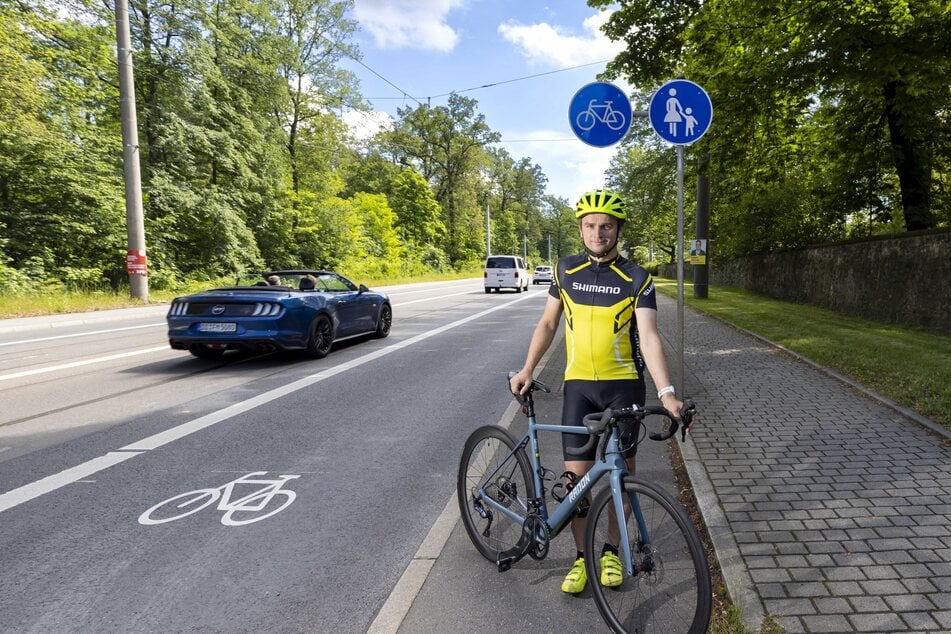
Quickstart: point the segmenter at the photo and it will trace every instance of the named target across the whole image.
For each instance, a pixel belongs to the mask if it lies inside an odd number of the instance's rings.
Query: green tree
[[[478,199],[480,170],[485,161],[485,146],[499,140],[500,135],[489,128],[482,114],[477,113],[475,100],[454,94],[449,97],[447,106],[434,107],[422,106],[399,109],[395,130],[382,136],[382,145],[396,160],[415,165],[430,184],[442,209],[446,233],[444,249],[454,265],[473,260],[483,251],[484,230]]]
[[[118,129],[116,89],[101,78],[100,71],[109,64],[115,40],[108,29],[68,17],[61,18],[42,5],[0,4],[0,223],[4,255],[13,267],[20,268],[41,279],[49,275],[63,279],[99,283],[106,277],[117,283],[122,269],[124,231],[120,176],[114,156],[122,154]]]
[[[627,42],[627,49],[609,65],[608,76],[622,75],[645,89],[679,75],[694,79],[711,93],[717,117],[708,135],[690,151],[710,153],[718,209],[727,213],[718,244],[734,242],[735,250],[787,247],[842,234],[846,220],[856,216],[888,221],[892,213],[885,207],[894,200],[908,230],[930,227],[948,216],[937,193],[935,155],[948,153],[951,58],[948,38],[951,16],[946,0],[873,0],[821,1],[737,0],[666,2],[659,0],[633,0],[611,15],[604,29],[610,37]],[[590,6],[607,7],[607,0],[589,0]]]

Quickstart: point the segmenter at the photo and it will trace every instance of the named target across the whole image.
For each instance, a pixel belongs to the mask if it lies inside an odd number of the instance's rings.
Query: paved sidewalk
[[[702,417],[684,454],[733,596],[751,626],[768,614],[789,632],[951,632],[951,435],[926,429],[865,393],[762,341],[688,308],[685,321],[686,389],[698,402]],[[675,342],[676,310],[673,301],[666,297],[662,305],[664,336]]]

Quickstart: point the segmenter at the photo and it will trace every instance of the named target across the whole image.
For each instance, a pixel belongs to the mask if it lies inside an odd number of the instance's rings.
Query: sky
[[[604,173],[617,147],[597,148],[585,144],[573,134],[567,117],[571,99],[580,88],[593,81],[623,46],[607,39],[598,29],[608,15],[589,8],[584,0],[554,0],[546,3],[533,0],[356,0],[353,15],[361,27],[354,38],[363,56],[360,64],[349,60],[345,65],[358,76],[363,97],[375,111],[370,115],[351,111],[344,116],[357,134],[367,136],[396,114],[397,108],[415,107],[420,103],[443,106],[453,91],[478,101],[477,109],[491,129],[501,134],[501,144],[516,161],[528,156],[548,178],[547,192],[574,203],[581,194],[604,185]]]

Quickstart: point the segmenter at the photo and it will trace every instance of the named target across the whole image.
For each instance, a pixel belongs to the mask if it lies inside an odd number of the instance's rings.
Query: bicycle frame
[[[525,394],[523,410],[528,420],[528,431],[520,438],[507,458],[528,446],[535,490],[538,496],[527,501],[530,508],[536,508],[539,516],[545,523],[549,536],[556,537],[570,521],[580,503],[604,475],[609,474],[609,483],[612,495],[615,517],[622,518],[617,522],[619,533],[619,551],[622,555],[621,560],[629,575],[634,575],[635,571],[623,506],[622,480],[629,472],[626,462],[620,451],[616,428],[612,430],[606,442],[604,460],[596,460],[594,465],[575,485],[568,493],[562,503],[549,514],[544,494],[538,437],[538,432],[553,432],[565,434],[590,435],[585,426],[572,426],[539,424],[536,419],[532,394]],[[526,517],[498,502],[481,487],[479,493],[481,503],[509,517],[513,522],[523,523]],[[630,493],[628,497],[645,547],[651,542],[636,494]],[[492,482],[498,470],[484,480]]]

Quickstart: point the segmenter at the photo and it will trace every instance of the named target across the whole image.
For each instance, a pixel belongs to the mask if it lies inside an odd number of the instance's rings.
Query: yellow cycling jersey
[[[638,378],[643,375],[644,363],[640,352],[635,313],[636,308],[656,308],[655,290],[651,276],[643,268],[620,256],[606,262],[596,263],[586,253],[560,259],[556,268],[555,284],[549,290],[551,295],[561,300],[564,310],[567,356],[565,380],[610,380]]]

